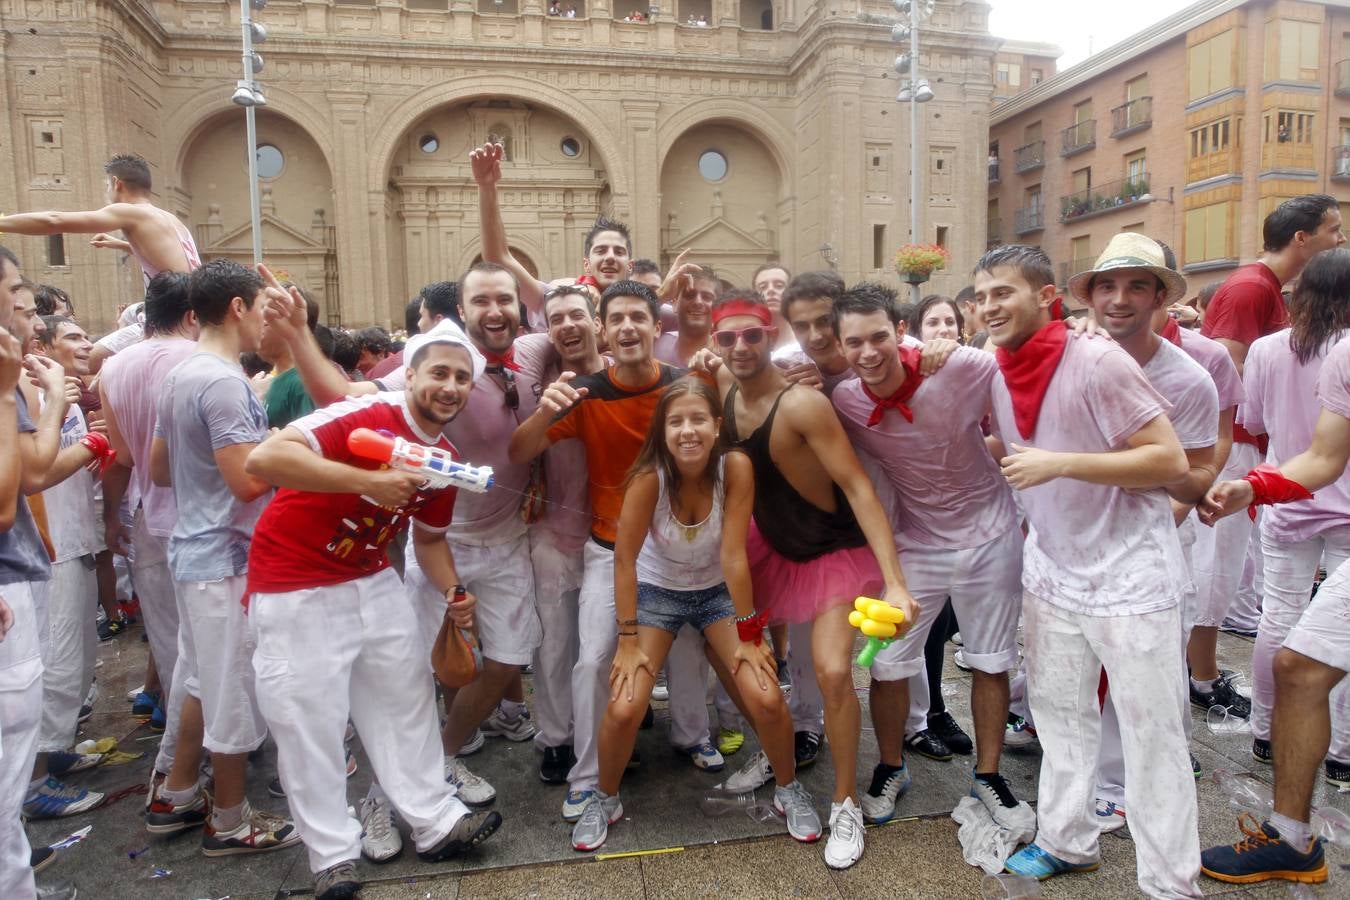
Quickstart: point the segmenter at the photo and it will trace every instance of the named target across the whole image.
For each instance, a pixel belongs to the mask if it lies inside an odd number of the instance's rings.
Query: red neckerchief
[[[514,348],[512,344],[503,354],[498,354],[486,349],[482,350],[486,363],[487,370],[491,372],[494,368],[498,371],[504,368],[517,372],[521,371],[521,366],[514,361]]]
[[[1062,320],[1050,322],[1039,330],[1014,352],[999,348],[996,357],[1009,391],[1017,428],[1027,440],[1033,437],[1044,396],[1066,348],[1068,337],[1066,323]]]
[[[1165,324],[1161,332],[1161,336],[1178,347],[1182,346],[1181,331],[1179,325],[1176,319],[1169,315]]]
[[[901,345],[898,349],[900,362],[906,376],[899,389],[888,398],[877,397],[864,383],[863,388],[866,397],[876,404],[867,422],[868,427],[874,427],[882,421],[886,410],[891,409],[897,410],[908,422],[913,423],[913,413],[907,404],[922,383],[923,377],[919,369],[922,353],[922,349]]]

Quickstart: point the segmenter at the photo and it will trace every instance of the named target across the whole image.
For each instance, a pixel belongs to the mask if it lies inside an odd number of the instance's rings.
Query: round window
[[[269,144],[262,144],[257,146],[257,173],[260,178],[275,178],[281,173],[284,167],[284,156],[278,148]]]
[[[726,176],[728,169],[728,163],[726,157],[716,150],[707,150],[700,155],[698,162],[698,169],[703,178],[711,182],[721,181]]]
[[[439,146],[438,138],[433,134],[428,133],[419,138],[418,145],[421,151],[427,154],[433,154],[438,150]]]
[[[570,158],[574,158],[580,155],[581,151],[581,145],[579,141],[572,137],[567,137],[562,140],[560,147],[563,154]]]

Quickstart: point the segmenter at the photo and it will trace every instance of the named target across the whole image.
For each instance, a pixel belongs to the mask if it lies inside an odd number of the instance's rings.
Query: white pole
[[[911,243],[920,243],[919,230],[919,152],[917,87],[919,82],[918,62],[919,58],[918,24],[919,20],[918,4],[921,0],[914,0],[910,7],[910,83],[911,87],[910,110],[910,180],[911,202]],[[913,283],[910,287],[911,302],[917,305],[921,299],[920,285]]]
[[[253,105],[245,106],[247,142],[247,165],[249,184],[253,260],[255,265],[262,262],[262,254],[259,187],[257,169],[257,142],[255,109]],[[254,76],[252,62],[252,39],[249,0],[240,0],[242,36],[242,60],[244,76],[250,89],[254,89]]]

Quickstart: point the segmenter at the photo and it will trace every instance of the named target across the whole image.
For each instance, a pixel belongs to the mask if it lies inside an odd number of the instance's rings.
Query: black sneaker
[[[1203,772],[1203,770],[1201,765],[1194,753],[1189,753],[1193,777],[1197,780],[1201,779]]]
[[[92,717],[93,707],[88,704],[82,704],[77,715],[77,723],[82,724],[86,722]]]
[[[786,691],[791,689],[792,685],[789,667],[786,659],[776,659],[777,676],[780,689]]]
[[[815,763],[819,754],[821,742],[821,736],[813,732],[807,731],[796,731],[794,735],[794,749],[795,763],[798,770],[809,767]]]
[[[938,715],[928,718],[927,722],[929,731],[938,737],[953,753],[961,755],[970,755],[973,751],[973,742],[947,710]]]
[[[905,747],[926,757],[938,761],[950,761],[953,757],[953,753],[946,743],[930,730],[926,729],[913,735],[905,741]]]
[[[46,868],[55,860],[56,852],[49,846],[42,846],[31,849],[30,862],[30,866],[34,874],[42,871]]]
[[[575,761],[572,745],[563,745],[556,747],[543,747],[543,759],[540,765],[539,776],[542,782],[546,784],[556,785],[565,784],[567,780],[567,775]]]
[[[287,795],[279,777],[274,777],[268,784],[267,788],[269,796],[279,799],[286,799]]]
[[[101,623],[97,627],[98,638],[100,642],[105,642],[109,641],[125,632],[127,625],[125,619],[119,616],[119,619],[110,619]]]
[[[1337,761],[1328,757],[1324,764],[1326,779],[1329,783],[1342,787],[1350,786],[1350,764]]]
[[[464,852],[485,840],[498,830],[503,820],[499,812],[493,811],[473,811],[460,818],[444,838],[428,850],[418,852],[418,858],[425,862],[439,862]]]
[[[1278,879],[1304,883],[1321,883],[1326,881],[1328,872],[1321,839],[1315,838],[1307,852],[1298,850],[1282,840],[1278,831],[1268,821],[1258,824],[1250,814],[1244,813],[1239,819],[1239,826],[1246,837],[1236,844],[1215,847],[1204,850],[1201,855],[1201,871],[1207,876],[1228,883],[1248,884]]]
[[[1190,692],[1191,703],[1196,707],[1207,710],[1217,705],[1226,707],[1231,715],[1240,718],[1249,718],[1252,702],[1236,690],[1229,675],[1222,674],[1214,682],[1209,691],[1199,691],[1191,681]]]
[[[1270,741],[1265,739],[1255,738],[1252,743],[1251,754],[1256,761],[1269,765],[1273,764],[1273,755]]]

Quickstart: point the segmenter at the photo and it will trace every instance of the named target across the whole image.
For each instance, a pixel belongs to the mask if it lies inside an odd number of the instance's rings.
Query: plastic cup
[[[1040,882],[1033,877],[1010,873],[1003,873],[992,875],[986,875],[982,881],[982,895],[985,900],[1020,900],[1020,898],[1037,898],[1043,896]]]

